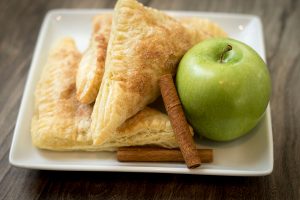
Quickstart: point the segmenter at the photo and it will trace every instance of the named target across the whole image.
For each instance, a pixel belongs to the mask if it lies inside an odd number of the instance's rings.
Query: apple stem
[[[220,57],[220,62],[223,63],[223,61],[225,53],[230,52],[228,51],[232,50],[232,46],[228,44],[224,50],[223,51]]]

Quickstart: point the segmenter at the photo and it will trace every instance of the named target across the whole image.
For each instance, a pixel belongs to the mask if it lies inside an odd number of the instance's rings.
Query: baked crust
[[[119,0],[116,5],[114,12],[111,32],[107,52],[107,56],[105,66],[105,70],[100,89],[97,97],[92,115],[92,122],[91,127],[95,144],[99,144],[104,143],[119,126],[142,109],[147,105],[152,102],[160,95],[158,81],[161,75],[169,73],[174,74],[176,70],[176,66],[183,55],[192,45],[189,39],[189,34],[185,29],[178,21],[162,12],[146,7],[134,0]]]
[[[180,17],[178,19],[182,25],[186,28],[189,33],[191,41],[192,41],[193,45],[198,43],[206,39],[212,38],[215,37],[227,37],[227,34],[220,26],[213,22],[207,19],[204,19],[196,17]]]
[[[31,131],[33,144],[39,148],[59,151],[72,150],[97,151],[110,151],[122,146],[151,145],[156,145],[169,148],[173,148],[178,146],[173,133],[168,116],[154,109],[147,107],[132,117],[126,120],[116,131],[111,133],[111,138],[101,145],[93,144],[90,129],[92,105],[82,104],[76,99],[75,83],[77,67],[81,56],[75,46],[74,40],[70,38],[63,38],[52,50],[45,65],[41,78],[37,86],[35,94],[35,112],[32,120]]]
[[[93,20],[93,29],[91,38],[89,46],[86,51],[85,51],[79,64],[76,81],[76,88],[77,98],[80,102],[85,104],[89,104],[94,102],[98,93],[102,78],[103,77],[107,46],[111,29],[112,18],[112,14],[103,14],[96,16]]]

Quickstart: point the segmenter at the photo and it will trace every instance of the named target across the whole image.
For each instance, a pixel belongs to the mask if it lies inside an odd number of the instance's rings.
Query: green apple
[[[210,139],[218,141],[229,141],[237,138],[245,134],[255,127],[264,113],[269,101],[271,90],[271,82],[267,66],[260,56],[249,46],[237,40],[226,38],[216,38],[203,41],[190,49],[184,56],[180,62],[176,78],[176,84],[179,96],[188,120],[196,132]]]

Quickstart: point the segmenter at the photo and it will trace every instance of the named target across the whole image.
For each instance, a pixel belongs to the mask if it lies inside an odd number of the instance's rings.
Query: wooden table
[[[256,0],[251,1],[227,0],[222,1],[214,0],[177,0],[171,1],[163,0],[154,0],[142,1],[147,5],[161,9],[176,10],[188,10],[222,12],[243,13],[258,15],[262,18],[264,27],[268,65],[272,76],[273,86],[273,93],[271,101],[274,143],[274,170],[271,175],[263,177],[227,177],[157,174],[82,172],[64,172],[29,170],[14,167],[9,164],[8,157],[16,119],[24,86],[40,26],[47,11],[56,8],[113,8],[115,2],[108,0],[53,0],[49,1],[17,0],[0,0],[0,116],[0,199],[54,199],[58,198],[71,199],[173,199],[300,199],[300,193],[300,58],[300,23],[300,1],[294,0],[268,0],[264,1]]]

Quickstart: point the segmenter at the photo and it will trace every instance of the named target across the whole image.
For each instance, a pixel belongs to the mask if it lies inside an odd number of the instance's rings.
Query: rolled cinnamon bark
[[[186,163],[188,168],[195,168],[201,165],[201,159],[196,148],[193,138],[190,132],[189,126],[186,119],[174,84],[173,79],[171,74],[166,74],[161,77],[159,81],[160,88],[163,99],[168,115],[170,119],[173,130],[175,134],[175,137],[178,143],[184,159]]]
[[[184,162],[184,159],[180,150],[181,149],[168,149],[156,147],[123,147],[118,149],[117,153],[117,157],[118,161],[125,162]],[[201,158],[202,163],[211,163],[213,160],[213,150],[211,149],[197,149],[198,154]]]

